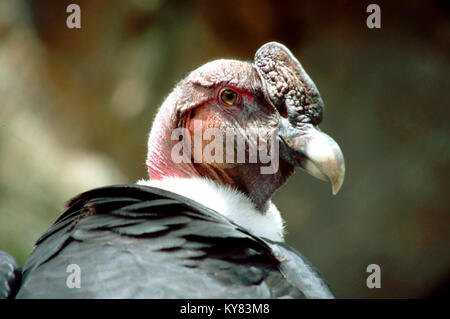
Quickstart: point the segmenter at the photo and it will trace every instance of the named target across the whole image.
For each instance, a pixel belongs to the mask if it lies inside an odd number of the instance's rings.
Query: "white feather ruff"
[[[284,241],[284,223],[278,210],[270,200],[267,205],[267,209],[263,212],[259,211],[246,195],[226,185],[221,185],[210,179],[196,177],[188,178],[177,178],[169,177],[162,180],[141,180],[136,183],[142,185],[160,188],[189,198],[225,216],[237,224],[249,230],[252,234],[270,239],[276,241]]]

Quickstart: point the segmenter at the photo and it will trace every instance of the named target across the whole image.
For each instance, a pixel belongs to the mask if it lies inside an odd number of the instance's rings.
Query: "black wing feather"
[[[218,213],[182,196],[156,188],[136,185],[117,185],[93,190],[80,195],[68,202],[66,211],[38,241],[35,249],[25,265],[23,283],[17,296],[21,298],[222,298],[299,298],[307,296],[309,287],[297,275],[318,277],[314,271],[296,273],[291,267],[297,267],[296,260],[304,257],[281,245],[252,235],[245,229],[236,225]],[[66,270],[69,264],[78,264],[81,270],[81,288],[67,288],[66,281],[69,274]],[[282,260],[288,255],[290,264]]]

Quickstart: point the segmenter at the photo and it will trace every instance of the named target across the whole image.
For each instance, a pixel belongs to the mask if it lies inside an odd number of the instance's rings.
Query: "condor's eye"
[[[234,105],[237,100],[238,96],[238,94],[234,91],[230,89],[224,89],[220,94],[220,100],[226,105],[230,106]]]

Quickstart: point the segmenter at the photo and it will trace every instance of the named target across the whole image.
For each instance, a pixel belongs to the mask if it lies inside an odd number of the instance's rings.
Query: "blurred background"
[[[6,250],[24,264],[36,240],[62,212],[64,202],[80,192],[102,185],[134,182],[146,176],[145,162],[147,135],[157,109],[176,82],[200,65],[216,58],[252,59],[258,47],[272,39],[283,43],[293,51],[318,87],[326,106],[322,128],[340,144],[346,159],[347,175],[340,193],[333,197],[329,186],[299,170],[273,198],[288,224],[287,242],[300,251],[322,272],[339,298],[413,298],[449,296],[450,278],[450,149],[449,145],[450,95],[450,7],[447,1],[371,2],[357,1],[280,1],[258,0],[239,1],[95,0],[48,1],[0,0],[0,250]],[[381,289],[367,289],[366,266],[375,263],[381,266]],[[368,29],[366,7],[372,2],[381,6],[381,29]],[[66,8],[72,2],[81,6],[81,29],[68,29]]]

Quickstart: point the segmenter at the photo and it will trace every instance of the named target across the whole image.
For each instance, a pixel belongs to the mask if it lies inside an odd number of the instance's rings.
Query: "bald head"
[[[257,51],[254,63],[231,60],[218,60],[205,64],[192,72],[178,84],[162,105],[155,119],[150,136],[147,162],[150,179],[162,179],[166,177],[202,177],[212,179],[221,184],[226,184],[241,191],[252,199],[256,206],[262,209],[273,192],[284,183],[298,165],[317,177],[330,180],[339,187],[343,178],[343,158],[338,146],[331,138],[321,132],[316,134],[315,127],[322,119],[323,103],[315,85],[289,50],[278,43],[268,43]],[[262,157],[250,158],[255,151],[259,152],[263,148],[271,159],[277,161],[276,169],[265,174],[260,169],[268,163]],[[327,154],[326,159],[322,158],[317,162],[307,154],[308,148],[312,144],[315,154]],[[239,161],[237,152],[241,140],[245,141],[244,152],[245,161]],[[185,161],[174,160],[174,154],[182,150]],[[234,136],[231,140],[227,134],[231,131]],[[210,151],[198,153],[198,149]],[[323,147],[325,152],[316,152]]]

